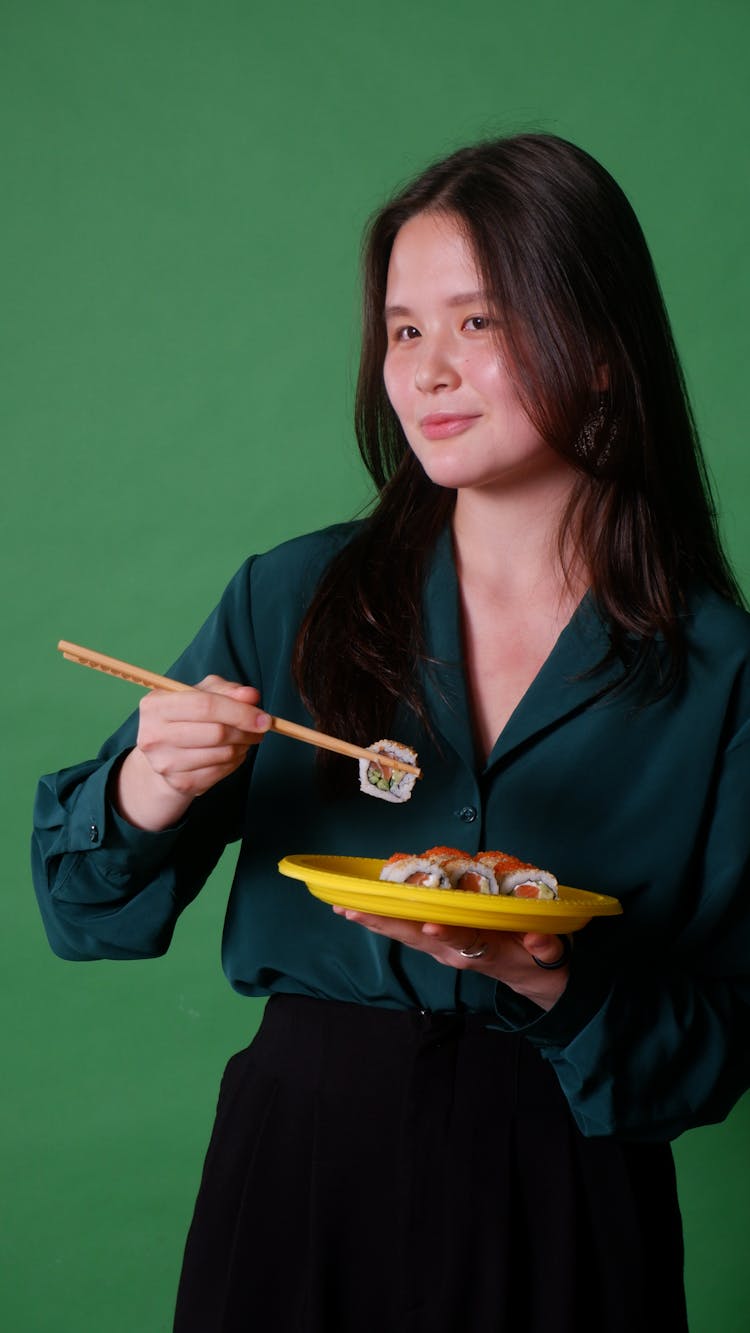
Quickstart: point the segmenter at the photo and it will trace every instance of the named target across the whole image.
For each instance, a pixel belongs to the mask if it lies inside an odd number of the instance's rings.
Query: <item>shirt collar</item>
[[[598,611],[590,593],[586,594],[560,635],[551,652],[498,737],[486,765],[486,772],[533,738],[589,704],[622,673],[622,667],[616,662],[603,669],[600,665],[610,646],[608,627]],[[466,680],[463,665],[459,593],[450,524],[445,527],[438,540],[428,570],[423,601],[426,645],[429,659],[423,670],[424,688],[430,714],[438,731],[473,771],[477,766]]]

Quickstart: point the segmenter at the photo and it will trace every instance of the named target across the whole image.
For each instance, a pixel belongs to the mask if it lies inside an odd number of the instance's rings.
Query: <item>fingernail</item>
[[[264,731],[268,729],[271,721],[270,716],[264,713],[258,713],[256,717],[256,731]]]

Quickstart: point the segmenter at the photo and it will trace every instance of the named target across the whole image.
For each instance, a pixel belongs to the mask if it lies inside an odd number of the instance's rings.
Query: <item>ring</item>
[[[572,950],[572,943],[569,936],[558,936],[562,944],[563,948],[562,952],[559,958],[552,962],[546,962],[542,961],[535,956],[531,955],[533,962],[539,967],[545,970],[556,970],[565,966],[568,962],[571,956]]]
[[[470,949],[463,948],[458,950],[461,956],[468,959],[479,959],[485,955],[488,947],[486,942],[480,945],[478,949],[473,948],[477,943],[479,936],[477,936]]]

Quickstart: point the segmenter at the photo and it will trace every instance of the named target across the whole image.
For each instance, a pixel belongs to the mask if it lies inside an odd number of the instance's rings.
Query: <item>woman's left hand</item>
[[[564,943],[557,935],[534,932],[516,932],[485,930],[383,917],[334,906],[335,913],[372,931],[429,954],[441,963],[455,968],[478,971],[504,983],[546,1011],[553,1006],[566,988],[570,966],[546,968],[540,964],[554,965],[566,952]]]

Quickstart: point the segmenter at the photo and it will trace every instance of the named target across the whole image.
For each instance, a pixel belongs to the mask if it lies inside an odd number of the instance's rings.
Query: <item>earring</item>
[[[608,460],[612,447],[617,435],[617,422],[613,421],[604,440],[600,440],[606,421],[605,401],[603,395],[599,400],[596,410],[589,415],[582,425],[574,444],[575,451],[583,460],[591,460],[595,457],[596,465],[600,466]]]

